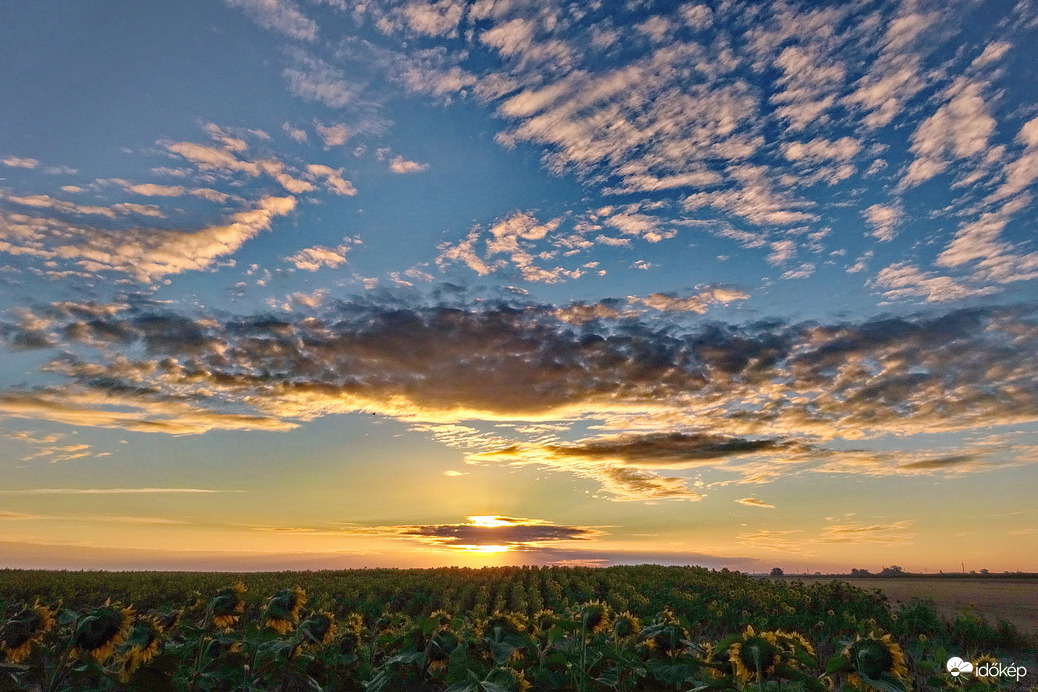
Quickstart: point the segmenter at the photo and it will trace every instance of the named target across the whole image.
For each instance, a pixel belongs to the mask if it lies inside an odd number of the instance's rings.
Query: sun
[[[471,525],[486,528],[494,528],[511,525],[515,523],[498,515],[477,515],[466,517]]]

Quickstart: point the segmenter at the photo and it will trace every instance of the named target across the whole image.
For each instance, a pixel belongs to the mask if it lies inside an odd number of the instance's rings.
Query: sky
[[[533,564],[694,564],[750,571],[842,571],[864,569],[1038,571],[1038,221],[1038,2],[941,1],[805,3],[504,0],[186,0],[174,3],[39,0],[5,6],[0,46],[0,567],[227,570]]]

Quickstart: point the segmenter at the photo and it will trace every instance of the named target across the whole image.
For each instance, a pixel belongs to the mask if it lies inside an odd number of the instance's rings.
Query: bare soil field
[[[1024,632],[1038,635],[1038,580],[985,578],[980,579],[944,577],[878,578],[841,578],[842,581],[867,590],[880,589],[887,595],[892,605],[914,599],[932,599],[938,612],[945,618],[951,620],[961,611],[971,605],[990,623],[995,624],[1000,618],[1008,621]],[[833,578],[803,577],[789,577],[806,581],[829,581]]]

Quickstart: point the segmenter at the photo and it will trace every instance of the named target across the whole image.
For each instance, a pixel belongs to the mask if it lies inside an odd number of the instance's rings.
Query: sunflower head
[[[618,614],[613,623],[613,633],[620,639],[624,639],[637,636],[641,631],[641,625],[640,620],[628,611]]]
[[[675,627],[680,625],[680,620],[669,607],[665,606],[658,614],[656,618],[656,623]]]
[[[88,657],[99,663],[106,661],[112,654],[115,647],[127,639],[133,617],[133,607],[120,608],[109,604],[86,612],[78,619],[71,641],[74,655]]]
[[[716,650],[716,646],[713,642],[707,641],[701,641],[696,645],[698,656],[703,662],[707,664],[706,673],[710,679],[720,679],[732,673],[730,662],[723,656],[719,659],[715,657]]]
[[[120,680],[125,683],[141,665],[151,660],[160,650],[163,631],[158,617],[142,617],[137,620],[125,641],[125,648],[117,664]]]
[[[546,633],[552,629],[559,621],[558,615],[553,611],[549,609],[542,609],[534,614],[532,622],[533,627],[540,633]]]
[[[892,638],[889,633],[879,637],[872,635],[864,638],[859,636],[843,651],[855,673],[848,677],[852,684],[861,685],[861,676],[870,679],[878,679],[885,675],[894,677],[906,683],[910,678],[905,657],[901,648]]]
[[[352,612],[345,621],[345,632],[359,640],[362,636],[365,629],[364,618],[360,613]]]
[[[183,609],[155,613],[151,619],[160,633],[165,634],[170,632],[176,628],[182,618],[184,611]]]
[[[47,607],[40,605],[38,601],[32,606],[25,607],[0,627],[0,651],[2,658],[11,663],[18,663],[25,659],[31,652],[33,645],[42,642],[44,635],[52,629],[55,623],[54,613]]]
[[[780,661],[780,652],[775,635],[769,632],[758,634],[753,630],[752,626],[748,626],[739,640],[731,644],[728,649],[729,661],[737,678],[743,683],[760,682],[773,674]]]
[[[973,659],[974,667],[974,675],[975,679],[990,685],[996,685],[999,681],[999,676],[982,676],[977,673],[983,665],[988,664],[996,666],[1002,665],[999,659],[989,653],[985,653]]]
[[[593,600],[581,605],[579,611],[580,621],[586,631],[593,633],[598,633],[608,629],[610,622],[610,610],[608,605],[598,600]]]
[[[305,591],[298,587],[291,589],[284,589],[278,592],[268,601],[264,613],[264,624],[283,635],[292,630],[298,622],[300,610],[307,600]]]
[[[323,611],[312,615],[300,624],[299,632],[307,644],[313,646],[326,645],[332,641],[337,633],[338,629],[333,613]]]
[[[441,630],[431,638],[427,649],[430,666],[437,670],[445,669],[451,653],[458,646],[459,642],[458,637],[453,633],[448,630]]]
[[[451,615],[446,610],[440,609],[433,612],[429,615],[429,622],[432,627],[433,631],[440,631],[446,629],[450,626],[452,619]]]
[[[488,619],[486,625],[486,630],[492,633],[495,629],[499,629],[506,634],[517,634],[526,630],[527,624],[527,617],[521,613],[496,611]]]
[[[784,651],[791,654],[802,652],[813,658],[816,654],[813,645],[802,635],[796,632],[790,632],[781,630],[777,630],[772,633],[776,640],[777,645]]]
[[[226,631],[239,621],[244,610],[245,602],[241,596],[241,592],[236,586],[221,590],[209,603],[209,610],[212,616],[213,623]]]

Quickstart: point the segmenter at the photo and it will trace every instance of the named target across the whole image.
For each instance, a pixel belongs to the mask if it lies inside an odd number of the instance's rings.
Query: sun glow
[[[514,522],[497,515],[478,515],[466,517],[471,525],[486,528],[495,528],[512,525]]]
[[[495,545],[490,544],[486,545],[475,545],[459,546],[468,551],[480,553],[499,553],[510,552],[511,549],[505,545]]]

